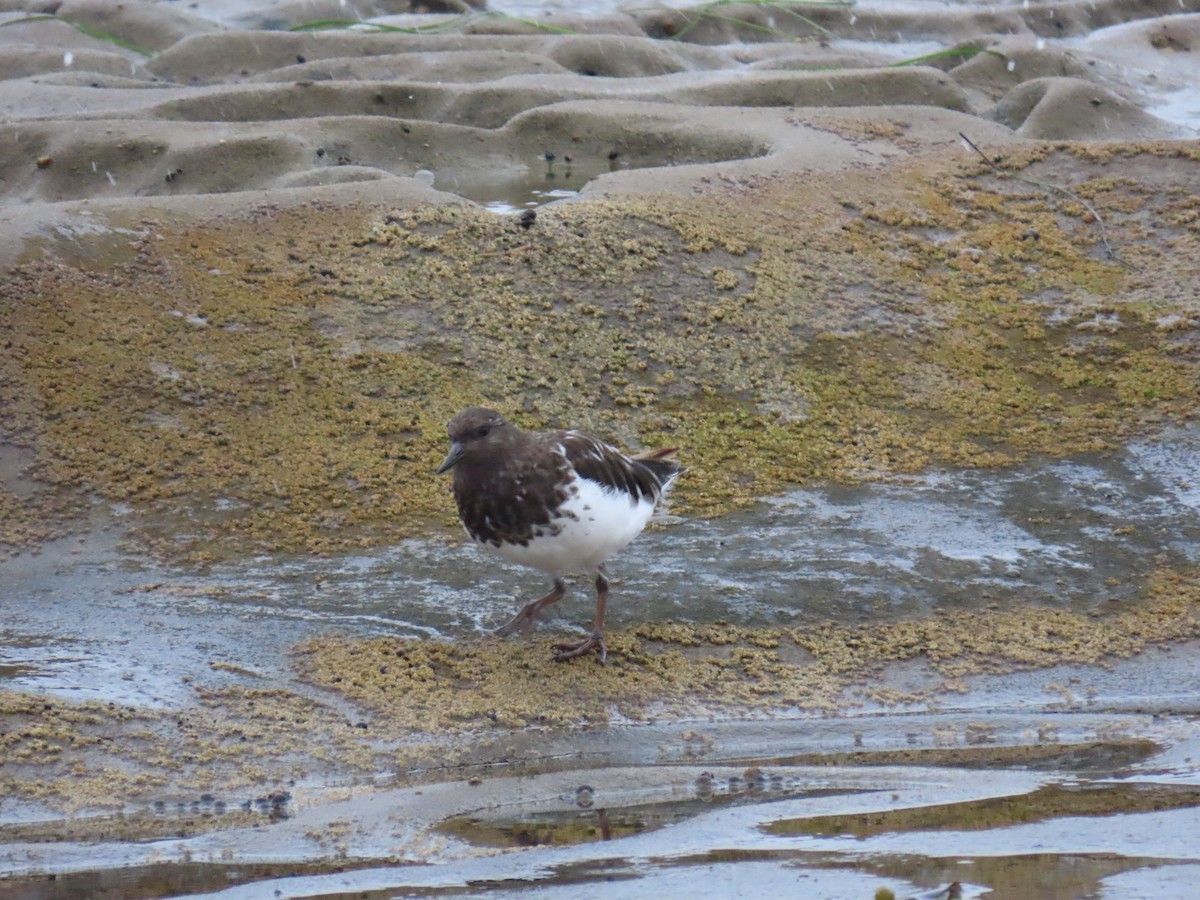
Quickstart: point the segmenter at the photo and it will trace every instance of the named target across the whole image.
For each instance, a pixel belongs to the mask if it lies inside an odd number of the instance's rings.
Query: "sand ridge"
[[[1143,113],[1150,95],[1190,83],[1197,24],[1174,3],[1039,4],[992,13],[970,8],[900,13],[832,8],[772,16],[767,7],[733,6],[711,16],[705,8],[629,12],[615,34],[610,19],[537,22],[481,13],[374,20],[359,30],[289,31],[278,7],[256,29],[159,4],[75,0],[63,4],[15,5],[0,28],[6,58],[0,105],[8,122],[0,149],[0,196],[9,203],[202,194],[412,177],[420,169],[433,170],[438,188],[453,187],[449,172],[482,166],[523,170],[550,149],[583,165],[613,158],[624,169],[755,157],[756,148],[728,146],[727,108],[933,106],[998,121],[1024,137],[1083,140],[1186,137],[1195,131]],[[639,154],[608,121],[621,101],[654,103],[655,115],[638,117],[635,127],[658,151]],[[903,31],[945,41],[945,50],[912,58],[887,43]],[[555,109],[567,101],[576,104],[549,135],[521,126],[535,111]],[[789,140],[778,133],[767,152],[787,155]],[[703,122],[680,141],[676,123]]]

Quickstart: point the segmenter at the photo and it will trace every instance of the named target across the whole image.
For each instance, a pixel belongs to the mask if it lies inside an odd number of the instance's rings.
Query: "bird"
[[[509,622],[495,631],[501,637],[532,628],[541,611],[562,599],[566,592],[564,574],[595,571],[596,607],[591,633],[580,642],[555,644],[553,660],[561,662],[595,652],[601,664],[607,660],[603,623],[609,588],[604,564],[639,535],[683,469],[676,457],[679,448],[666,448],[630,455],[593,436],[577,430],[526,432],[490,408],[470,407],[453,416],[447,427],[451,447],[437,474],[453,471],[452,490],[461,522],[474,542],[507,560],[539,570],[552,578],[551,592],[524,605]]]

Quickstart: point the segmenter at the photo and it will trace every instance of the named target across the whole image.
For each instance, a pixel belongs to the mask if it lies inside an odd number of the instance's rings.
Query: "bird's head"
[[[438,475],[448,471],[464,460],[484,460],[503,444],[513,441],[521,432],[498,413],[488,408],[474,407],[460,412],[449,423],[448,432],[451,443],[450,451],[437,471]]]

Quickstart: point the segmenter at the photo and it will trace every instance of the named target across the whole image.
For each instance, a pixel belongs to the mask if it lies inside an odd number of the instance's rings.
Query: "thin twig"
[[[1094,218],[1099,227],[1101,241],[1106,253],[1107,258],[1131,270],[1136,270],[1136,266],[1124,259],[1113,250],[1108,240],[1106,227],[1103,219],[1094,206],[1075,193],[1058,185],[1026,178],[1003,170],[964,134],[960,132],[959,137],[986,162],[991,169],[998,174],[1051,193],[1057,192],[1073,200],[1085,208]]]

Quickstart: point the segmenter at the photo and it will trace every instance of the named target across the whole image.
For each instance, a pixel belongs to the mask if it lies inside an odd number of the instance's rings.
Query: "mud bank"
[[[166,4],[0,3],[0,257],[5,267],[0,326],[0,895],[377,896],[601,892],[606,896],[777,890],[859,898],[885,887],[902,897],[960,882],[964,896],[1174,896],[1197,870],[1196,832],[1197,458],[1200,345],[1196,50],[1200,27],[1190,2],[790,7],[756,4],[511,15],[452,7],[420,15],[397,3]],[[451,413],[483,401],[531,427],[570,422],[630,447],[678,443],[689,466],[665,518],[615,565],[609,666],[551,664],[546,645],[579,625],[581,605],[566,604],[528,641],[498,641],[486,631],[542,585],[462,547],[436,466]]]

